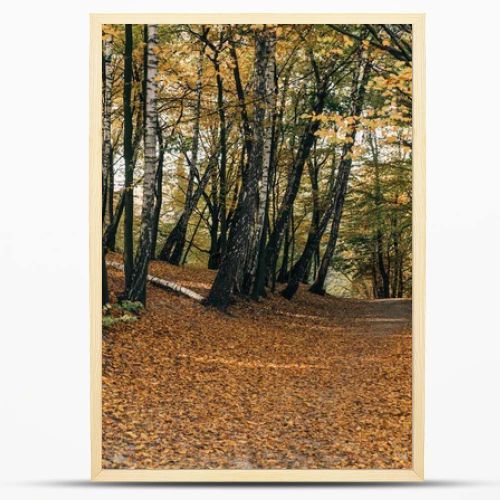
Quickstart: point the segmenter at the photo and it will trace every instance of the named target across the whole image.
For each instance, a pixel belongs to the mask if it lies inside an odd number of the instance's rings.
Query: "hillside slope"
[[[149,286],[147,309],[136,322],[116,325],[105,331],[103,343],[103,467],[111,468],[411,468],[411,300],[368,301],[315,296],[302,287],[293,300],[288,301],[277,295],[262,302],[242,302],[233,305],[228,316],[184,297]],[[174,281],[203,295],[207,295],[214,272],[203,269],[179,268],[154,261],[150,267],[150,274]],[[109,269],[111,298],[124,287],[121,271]],[[118,260],[120,256],[111,254],[108,258]]]

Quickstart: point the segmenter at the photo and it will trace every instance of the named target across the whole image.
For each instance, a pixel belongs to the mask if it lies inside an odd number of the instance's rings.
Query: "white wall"
[[[498,480],[500,440],[499,425],[500,332],[499,319],[500,167],[497,155],[499,138],[499,15],[498,2],[435,1],[278,1],[254,0],[250,3],[183,1],[37,1],[16,0],[2,5],[0,118],[2,145],[0,157],[0,328],[2,332],[1,358],[0,469],[7,498],[115,498],[183,496],[210,498],[248,497],[268,493],[280,498],[300,498],[304,495],[386,498],[493,498],[500,498]],[[87,191],[88,151],[88,12],[175,11],[230,12],[236,9],[243,11],[328,12],[427,12],[428,130],[428,253],[426,474],[430,484],[416,487],[319,487],[308,491],[289,487],[249,489],[136,487],[132,488],[84,484],[89,475],[89,383]]]

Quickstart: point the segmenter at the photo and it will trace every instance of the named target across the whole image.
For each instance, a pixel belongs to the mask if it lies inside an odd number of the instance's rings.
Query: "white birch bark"
[[[197,74],[195,94],[196,95],[195,114],[195,118],[193,128],[192,145],[190,159],[190,177],[194,180],[199,173],[198,170],[198,154],[199,146],[200,124],[201,110],[202,88],[203,63],[204,51],[204,47],[201,47],[199,53],[198,57]],[[188,195],[192,195],[191,191]]]
[[[155,176],[157,164],[157,102],[156,98],[157,88],[157,73],[158,61],[156,52],[158,43],[157,30],[157,25],[148,25],[147,56],[147,76],[145,102],[144,150],[144,169],[143,192],[143,201],[141,219],[141,234],[145,235],[148,231],[154,202],[154,194]]]
[[[158,165],[157,144],[157,75],[158,61],[157,54],[158,40],[157,25],[152,24],[147,26],[147,74],[145,96],[144,148],[144,164],[143,193],[141,217],[141,227],[139,248],[136,256],[131,288],[128,293],[129,300],[139,300],[145,303],[145,288],[149,261],[151,257],[154,214],[156,171]]]
[[[106,34],[103,43],[103,109],[102,114],[103,118],[102,127],[102,181],[103,203],[103,216],[105,213],[106,202],[105,197],[107,193],[106,187],[110,177],[111,169],[113,168],[112,161],[112,147],[111,124],[112,98],[112,70],[111,66],[112,60],[113,38],[112,35]]]
[[[182,286],[174,282],[160,278],[147,274],[146,276],[146,280],[157,287],[176,292],[186,296],[200,302],[204,300],[203,296],[197,293],[192,290]],[[122,271],[124,270],[124,265],[114,261],[108,261],[106,266]]]
[[[271,148],[273,117],[276,104],[275,83],[275,61],[276,33],[275,29],[268,29],[268,49],[266,75],[266,97],[265,101],[266,105],[266,109],[263,158],[262,171],[258,186],[259,193],[258,210],[256,223],[257,241],[260,241],[265,216],[269,185],[269,175],[271,156]]]

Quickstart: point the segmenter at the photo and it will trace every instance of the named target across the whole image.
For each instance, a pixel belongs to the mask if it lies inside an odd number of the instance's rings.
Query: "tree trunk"
[[[209,207],[211,222],[209,230],[210,234],[210,246],[208,264],[208,269],[215,270],[219,268],[220,263],[219,242],[218,235],[219,227],[218,182],[216,169],[212,169],[211,174],[211,187],[210,198],[207,197],[207,203]]]
[[[132,58],[133,46],[133,30],[131,24],[125,24],[125,31],[124,81],[123,99],[124,113],[124,160],[125,166],[124,195],[125,199],[124,204],[124,257],[125,291],[130,288],[133,271],[133,259],[134,255],[133,244],[133,182],[134,160],[132,109],[131,101],[133,73],[133,62]]]
[[[107,225],[104,231],[103,238],[103,243],[106,249],[113,249],[109,243],[110,241],[114,241],[116,237],[116,234],[124,208],[125,195],[125,191],[122,191],[119,201],[113,215],[113,219],[110,224]]]
[[[193,130],[190,158],[188,159],[189,167],[189,178],[184,207],[181,215],[166,240],[159,255],[159,259],[163,260],[175,265],[179,265],[183,254],[184,247],[186,243],[186,236],[188,223],[193,211],[196,207],[202,193],[200,189],[201,182],[199,173],[198,160],[201,108],[202,84],[203,67],[204,47],[200,49],[198,58],[197,75],[195,94],[195,106]],[[197,178],[199,185],[197,190],[193,193],[194,183]]]
[[[219,125],[220,129],[219,136],[219,193],[218,212],[220,220],[220,240],[218,244],[218,251],[222,257],[226,253],[228,227],[227,222],[227,211],[226,207],[227,189],[227,131],[226,118],[224,104],[224,91],[223,80],[220,71],[218,60],[215,67],[216,71],[217,93],[217,103],[219,118]]]
[[[320,125],[319,120],[309,120],[306,125],[300,141],[298,152],[293,165],[284,196],[273,230],[270,235],[266,248],[266,274],[270,276],[275,273],[276,265],[281,244],[283,232],[290,217],[291,210],[298,192],[304,167],[314,143],[316,135]],[[321,114],[325,104],[329,79],[325,78],[320,87],[317,91],[312,111],[316,115]]]
[[[291,230],[291,224],[287,223],[285,231],[284,240],[283,255],[281,265],[276,279],[278,283],[285,283],[288,281],[289,269],[290,240],[291,240],[290,236]]]
[[[113,167],[112,154],[111,117],[112,105],[112,86],[113,82],[111,65],[112,61],[112,55],[113,39],[111,35],[105,35],[103,43],[103,63],[102,67],[103,75],[103,101],[102,146],[102,216],[104,224],[106,212],[106,207],[108,203],[109,189],[108,184]]]
[[[293,267],[289,274],[287,287],[282,292],[282,296],[288,299],[291,299],[297,291],[299,284],[305,277],[312,259],[316,250],[322,235],[321,229],[319,228],[312,227],[310,232],[309,232],[305,247],[300,257]]]
[[[127,295],[128,299],[146,304],[146,283],[149,263],[152,251],[152,241],[155,192],[155,176],[158,163],[156,147],[157,131],[157,99],[156,94],[157,84],[156,79],[158,63],[157,54],[158,41],[157,24],[145,25],[147,37],[147,62],[145,69],[146,90],[145,97],[144,152],[144,173],[140,239],[137,254],[135,259],[131,285]]]
[[[318,247],[324,230],[321,226],[321,217],[319,199],[319,185],[318,181],[319,171],[319,166],[315,160],[309,163],[309,173],[311,185],[313,205],[313,209],[311,225],[305,247],[301,256],[292,268],[288,276],[288,280],[295,280],[295,274],[298,274],[299,281],[306,282],[310,269],[313,255]]]
[[[108,220],[108,224],[112,224],[114,213],[114,179],[113,156],[113,148],[111,148],[110,159],[110,166],[108,170],[107,190],[108,192],[107,197],[108,211],[107,209]],[[110,251],[115,251],[115,233],[111,233],[107,243]]]
[[[108,224],[104,232],[102,240],[102,259],[103,263],[102,272],[102,292],[103,304],[109,303],[109,297],[107,276],[107,272],[105,264],[105,259],[108,249],[111,249],[109,242],[115,240],[117,230],[124,208],[124,193],[123,191],[116,209],[113,214],[113,219],[110,224]]]
[[[309,290],[314,293],[321,294],[325,294],[325,284],[328,271],[335,249],[341,221],[347,188],[352,164],[351,154],[355,139],[357,127],[353,126],[353,130],[350,135],[352,142],[346,144],[343,149],[337,176],[335,180],[333,213],[333,217],[329,239],[318,271],[317,278]],[[357,76],[356,89],[353,95],[353,99],[352,116],[359,117],[362,111],[364,101],[365,91],[371,69],[371,63],[361,61],[360,71]]]
[[[106,263],[106,249],[104,243],[102,246],[102,266],[101,270],[102,282],[102,307],[109,303],[109,296],[108,281]]]
[[[383,240],[382,217],[382,196],[380,182],[380,167],[378,159],[378,149],[375,138],[370,134],[369,141],[373,157],[374,171],[374,191],[375,213],[376,220],[375,235],[375,249],[374,249],[376,260],[377,270],[381,278],[381,286],[377,296],[380,298],[389,298],[389,276],[385,266],[383,252]]]
[[[156,254],[157,238],[162,206],[163,192],[163,176],[164,154],[163,134],[159,122],[159,118],[157,115],[157,133],[159,149],[158,153],[159,157],[158,166],[156,174],[155,187],[155,200],[153,222],[152,247],[152,252],[151,257],[154,258]]]
[[[246,107],[245,96],[240,73],[235,43],[233,40],[230,40],[230,54],[232,58],[233,66],[233,72],[240,111],[241,119],[243,127],[244,141],[247,160],[250,158],[252,145],[252,133],[249,119]]]
[[[203,177],[199,180],[199,184],[194,192],[190,197],[189,202],[185,207],[180,218],[170,233],[159,256],[159,260],[163,260],[175,265],[179,265],[181,260],[186,242],[186,237],[189,220],[198,203],[207,184],[210,178],[210,174],[213,167],[213,161],[209,160],[209,163]]]
[[[200,225],[203,219],[203,217],[207,207],[207,205],[206,204],[203,210],[200,215],[199,219],[196,225],[190,240],[182,258],[181,265],[183,266],[186,264],[188,256],[195,239]]]
[[[262,167],[264,144],[264,128],[265,108],[264,103],[266,88],[266,73],[268,46],[269,42],[265,27],[264,29],[257,29],[255,37],[255,127],[252,149],[252,154],[249,164],[247,174],[244,178],[244,184],[239,198],[227,244],[227,249],[223,253],[220,267],[212,286],[207,303],[224,311],[229,304],[231,295],[235,290],[240,292],[244,265],[247,260],[250,241],[256,214],[256,202],[259,173]]]
[[[341,218],[347,185],[347,180],[339,187],[340,190],[336,196],[334,203],[333,218],[329,237],[325,251],[318,270],[316,279],[309,289],[311,292],[322,295],[325,294],[325,284],[328,271],[335,249],[339,231]],[[346,167],[338,173],[345,176]],[[350,171],[350,165],[346,168]]]
[[[177,283],[166,280],[147,274],[146,276],[146,280],[155,286],[169,291],[173,291],[186,296],[200,302],[204,300],[204,297],[190,289],[189,289],[177,284]],[[124,266],[117,262],[112,261],[108,263],[109,267],[120,270],[124,270]]]
[[[103,43],[102,73],[103,91],[103,97],[102,114],[103,118],[102,127],[102,205],[102,223],[103,227],[102,250],[102,306],[109,302],[109,298],[107,274],[105,262],[105,258],[107,250],[107,242],[104,237],[106,224],[105,224],[108,189],[108,179],[113,167],[112,162],[111,127],[112,86],[111,61],[112,63],[112,45],[113,41],[111,35],[105,35]]]
[[[265,294],[265,251],[268,229],[269,196],[270,172],[274,162],[274,130],[276,115],[276,29],[270,29],[265,32],[268,37],[267,48],[265,80],[265,99],[266,115],[264,119],[264,145],[262,167],[258,188],[258,209],[256,221],[255,242],[254,256],[250,271],[251,275],[250,281],[252,288],[252,297],[256,299],[260,296]]]
[[[404,279],[403,274],[403,256],[401,252],[398,262],[397,272],[398,278],[398,283],[396,297],[398,298],[402,298],[403,296]]]

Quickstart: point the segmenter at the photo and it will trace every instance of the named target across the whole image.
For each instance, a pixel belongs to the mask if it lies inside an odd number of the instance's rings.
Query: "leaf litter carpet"
[[[103,467],[109,469],[330,469],[411,468],[411,365],[411,301],[402,299],[371,301],[316,296],[302,286],[291,302],[277,295],[261,302],[242,301],[232,306],[228,315],[206,307],[195,301],[148,285],[148,304],[137,322],[113,325],[103,334]],[[174,281],[206,296],[215,273],[204,269],[180,268],[154,261],[150,267],[150,274]],[[123,288],[123,277],[120,271],[107,269],[112,301]],[[120,260],[118,254],[110,254],[109,259]]]

